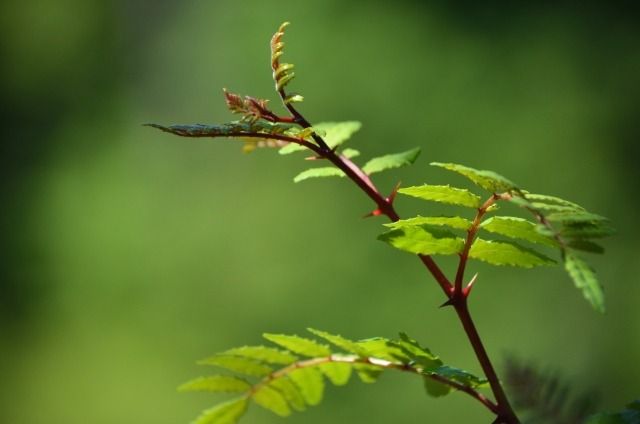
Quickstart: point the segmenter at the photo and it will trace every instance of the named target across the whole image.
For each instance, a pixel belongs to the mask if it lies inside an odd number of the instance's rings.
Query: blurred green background
[[[0,421],[7,423],[186,423],[223,396],[176,393],[180,383],[215,370],[195,365],[196,360],[236,345],[261,343],[261,332],[302,333],[309,326],[357,339],[406,331],[455,367],[480,372],[452,310],[438,310],[444,296],[416,259],[375,241],[383,221],[358,219],[371,210],[371,203],[347,181],[338,179],[292,184],[292,177],[307,165],[298,157],[281,157],[269,150],[243,155],[237,142],[180,139],[140,125],[144,123],[217,123],[232,119],[226,110],[221,89],[275,100],[269,66],[269,39],[283,21],[293,22],[285,37],[285,60],[295,64],[298,76],[290,87],[306,97],[300,109],[312,122],[357,119],[365,125],[350,146],[363,151],[365,158],[422,146],[423,153],[416,166],[376,178],[381,188],[390,191],[395,183],[465,184],[453,174],[427,166],[430,161],[455,162],[499,172],[529,190],[568,198],[612,219],[620,234],[606,242],[607,256],[590,258],[606,286],[609,313],[602,317],[590,308],[560,268],[521,270],[473,266],[481,271],[471,306],[480,331],[499,371],[508,353],[564,375],[577,390],[599,389],[602,409],[617,409],[640,395],[639,235],[637,222],[640,154],[640,14],[633,2],[527,2],[520,4],[466,1],[196,1],[4,0],[0,5],[2,157],[2,248],[0,286]],[[355,382],[344,388],[329,388],[323,405],[287,419],[289,423],[354,422],[489,422],[491,416],[469,397],[456,393],[444,399],[427,399],[415,377],[387,374],[374,386]],[[245,422],[275,423],[282,421],[254,406]],[[404,217],[428,205],[402,198],[396,205]]]

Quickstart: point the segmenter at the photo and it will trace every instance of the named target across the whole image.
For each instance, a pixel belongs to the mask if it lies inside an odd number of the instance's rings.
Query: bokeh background
[[[236,141],[183,140],[140,125],[144,123],[217,123],[229,120],[221,89],[275,100],[269,66],[268,40],[283,21],[292,21],[286,36],[285,60],[295,64],[298,76],[290,87],[306,97],[300,108],[312,122],[359,119],[365,126],[351,143],[368,157],[423,146],[417,165],[375,179],[387,191],[400,179],[407,184],[465,184],[453,174],[427,166],[430,161],[455,162],[501,173],[529,190],[568,198],[611,218],[620,235],[606,241],[607,256],[590,258],[606,286],[609,312],[603,317],[593,312],[560,268],[519,270],[474,266],[480,273],[471,308],[499,371],[510,354],[562,375],[579,391],[598,389],[601,409],[617,409],[640,395],[640,304],[638,231],[640,142],[640,14],[634,2],[556,2],[394,1],[195,1],[5,0],[0,4],[1,212],[2,247],[0,285],[0,421],[7,423],[186,423],[224,396],[176,393],[181,382],[216,370],[196,365],[194,361],[233,346],[260,344],[262,332],[302,333],[310,326],[356,339],[407,332],[453,365],[478,373],[479,369],[452,311],[438,309],[444,297],[417,260],[374,240],[383,221],[359,219],[372,209],[370,202],[347,181],[335,179],[294,184],[291,179],[309,163],[266,150],[243,155]],[[488,422],[492,418],[474,401],[459,393],[438,400],[425,397],[420,382],[411,376],[387,374],[376,384],[329,388],[323,405],[288,418],[289,423]],[[254,406],[245,422],[275,423],[281,420]],[[405,217],[429,205],[402,198],[397,209]]]

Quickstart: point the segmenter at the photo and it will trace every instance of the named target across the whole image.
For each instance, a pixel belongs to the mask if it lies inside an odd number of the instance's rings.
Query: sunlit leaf
[[[274,364],[280,364],[287,365],[296,361],[297,357],[286,351],[284,351],[273,348],[262,346],[245,346],[243,347],[229,349],[221,354],[226,355],[241,356],[247,358]]]
[[[525,240],[534,243],[541,244],[552,247],[559,247],[559,243],[553,238],[540,233],[536,228],[536,224],[522,218],[501,216],[499,217],[491,217],[480,224],[480,228],[490,232],[513,238]]]
[[[401,363],[409,363],[412,359],[411,355],[402,347],[397,343],[385,338],[376,337],[357,342],[370,353],[368,356],[381,359],[392,362]]]
[[[264,338],[294,353],[309,357],[323,357],[331,355],[331,351],[327,345],[322,345],[313,340],[297,336],[278,334],[263,334]]]
[[[290,415],[292,411],[290,406],[285,397],[281,392],[269,385],[264,385],[254,392],[252,396],[252,400],[264,408],[280,416],[285,417]]]
[[[448,230],[434,225],[425,224],[420,226],[412,226],[396,228],[382,234],[377,238],[397,248],[411,253],[428,255],[437,254],[447,255],[456,254],[462,251],[464,244],[464,240],[456,236]]]
[[[322,399],[324,391],[324,382],[322,373],[316,367],[308,367],[304,368],[299,368],[292,371],[288,374],[289,378],[295,383],[300,390],[302,396],[308,405],[316,405],[320,403]]]
[[[424,369],[431,369],[442,365],[442,361],[437,356],[432,354],[429,349],[421,347],[418,342],[411,338],[406,333],[400,333],[400,340],[397,342],[399,347],[403,349],[411,356],[412,360],[419,364]]]
[[[317,131],[324,131],[326,134],[323,138],[326,144],[331,148],[341,145],[352,137],[351,136],[361,129],[362,123],[358,121],[346,121],[342,122],[324,122],[314,125],[314,129]]]
[[[322,372],[333,384],[337,386],[341,386],[347,384],[350,378],[353,369],[352,364],[341,362],[327,362],[319,365],[318,367]]]
[[[237,377],[217,375],[218,376],[203,377],[197,378],[182,385],[177,389],[180,391],[205,391],[229,393],[238,393],[245,392],[251,389],[252,385],[245,380]]]
[[[419,155],[421,151],[419,147],[414,149],[400,153],[386,155],[369,160],[362,168],[365,173],[370,174],[384,171],[390,169],[396,168],[413,164]]]
[[[440,185],[426,185],[402,188],[397,191],[399,193],[426,200],[475,208],[479,207],[481,203],[481,199],[477,196],[468,190],[464,189],[453,188],[448,185],[444,186]]]
[[[354,368],[356,371],[358,376],[363,383],[375,383],[384,370],[384,368],[368,364],[354,364]]]
[[[212,365],[227,369],[236,372],[247,375],[262,377],[269,375],[273,370],[272,368],[258,361],[238,356],[222,355],[216,355],[198,362],[201,364]]]
[[[360,152],[357,150],[349,148],[345,148],[345,149],[341,151],[341,155],[342,155],[350,159],[356,157],[360,155]]]
[[[471,248],[469,254],[470,258],[478,259],[494,265],[503,265],[516,266],[528,268],[535,266],[555,265],[555,261],[538,252],[520,245],[514,242],[498,240],[488,241],[481,239],[476,239]]]
[[[471,228],[472,224],[469,220],[456,216],[438,216],[426,217],[418,216],[412,218],[401,220],[395,222],[382,224],[391,228],[397,228],[415,226],[419,226],[424,224],[435,225],[443,225],[455,229],[463,230],[465,231]]]
[[[334,176],[341,177],[345,176],[344,172],[338,168],[334,167],[321,167],[317,168],[311,168],[301,172],[294,178],[294,182],[300,182],[310,178],[327,177]]]
[[[492,171],[478,170],[465,166],[456,164],[432,162],[431,165],[441,167],[458,173],[466,177],[479,186],[493,193],[518,191],[518,188],[514,183],[502,176]]]
[[[278,378],[271,381],[269,385],[280,392],[284,396],[291,406],[297,410],[302,411],[306,409],[306,403],[298,387],[292,380],[285,376]]]
[[[604,313],[606,309],[603,290],[595,272],[589,265],[589,264],[580,257],[569,251],[565,251],[563,257],[566,270],[573,280],[577,288],[581,290],[584,296],[591,305],[599,312]]]
[[[358,343],[347,339],[341,336],[337,335],[330,334],[319,330],[308,328],[307,330],[312,333],[324,339],[330,343],[340,348],[349,353],[351,353],[361,357],[367,357],[370,353]]]
[[[221,403],[212,408],[204,411],[192,424],[236,424],[242,416],[246,413],[248,403],[248,399],[243,398],[236,399]]]

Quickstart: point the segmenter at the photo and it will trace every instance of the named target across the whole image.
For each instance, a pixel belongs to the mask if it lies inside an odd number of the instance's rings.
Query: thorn
[[[471,290],[476,279],[478,275],[478,273],[476,273],[465,288],[462,293],[464,297],[468,297]]]
[[[363,218],[363,219],[371,217],[379,216],[383,214],[383,211],[379,208],[378,208],[361,218]]]
[[[321,160],[326,158],[319,156],[309,156],[311,157],[307,157],[304,159],[310,161],[317,160]]]
[[[440,306],[439,308],[441,308],[449,306],[453,306],[454,302],[453,303],[453,298],[451,298],[449,299],[441,305]]]
[[[390,203],[388,204],[393,204],[393,202],[398,191],[401,185],[401,182],[398,182],[396,186],[395,186],[387,200]]]

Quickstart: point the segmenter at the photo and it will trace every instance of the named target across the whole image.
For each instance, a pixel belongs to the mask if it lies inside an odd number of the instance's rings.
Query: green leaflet
[[[259,377],[263,377],[269,375],[273,370],[272,368],[260,362],[250,359],[238,356],[224,355],[215,355],[199,362],[199,364],[213,365],[243,374]]]
[[[345,175],[343,171],[336,167],[321,167],[317,168],[311,168],[303,171],[293,178],[295,183],[300,182],[310,178],[326,177],[335,176],[340,177],[344,177]]]
[[[238,398],[222,403],[221,403],[210,409],[204,411],[192,424],[236,424],[242,416],[246,413],[248,402],[248,400],[244,398]]]
[[[435,254],[449,255],[460,253],[464,245],[464,240],[456,236],[448,230],[433,225],[426,224],[418,226],[411,226],[396,228],[382,234],[377,239],[383,241],[401,250],[416,254],[430,255]]]
[[[487,378],[480,378],[466,371],[444,365],[442,365],[437,368],[428,371],[429,374],[434,374],[446,378],[447,380],[456,382],[471,388],[483,388],[490,387]]]
[[[356,157],[360,155],[360,152],[357,150],[349,148],[344,148],[346,149],[342,150],[341,155],[342,155],[350,159]]]
[[[567,244],[572,249],[586,252],[599,254],[603,254],[605,250],[602,246],[596,243],[589,240],[577,239],[569,240]]]
[[[375,383],[384,369],[378,366],[367,364],[354,364],[354,368],[356,371],[358,376],[363,383]]]
[[[564,212],[554,213],[546,215],[546,219],[552,222],[556,222],[564,224],[603,224],[608,222],[608,219],[602,216],[584,211],[586,212],[574,211],[576,212]]]
[[[563,251],[563,257],[565,268],[573,280],[577,288],[581,290],[584,296],[591,305],[598,311],[602,313],[606,312],[603,289],[594,271],[587,262],[575,254],[569,251]]]
[[[571,238],[600,238],[610,236],[616,234],[615,230],[605,222],[588,222],[586,223],[569,223],[562,226],[559,231],[560,236]]]
[[[347,339],[343,337],[338,335],[334,335],[318,330],[308,328],[307,330],[313,334],[324,339],[330,343],[340,348],[349,353],[354,354],[360,357],[366,357],[370,355],[370,352],[369,352],[358,343]]]
[[[554,265],[556,262],[542,254],[513,242],[497,240],[489,241],[477,238],[474,242],[469,252],[469,257],[480,260],[495,265],[505,265],[529,268],[536,266]]]
[[[458,173],[466,177],[479,186],[493,193],[519,191],[516,185],[511,181],[492,171],[478,170],[458,164],[432,162],[431,165],[441,167]]]
[[[465,231],[471,228],[472,224],[469,220],[456,216],[439,216],[427,217],[417,216],[412,218],[401,220],[395,222],[382,224],[385,226],[392,228],[398,228],[414,226],[419,226],[424,224],[437,225],[443,225],[455,229],[463,230]]]
[[[295,383],[300,390],[302,396],[307,404],[312,406],[317,405],[320,403],[323,397],[324,389],[324,382],[322,374],[317,368],[308,367],[310,368],[299,368],[292,371],[288,374],[289,378]]]
[[[371,174],[384,171],[390,169],[396,168],[413,164],[421,152],[421,148],[414,148],[414,149],[400,153],[392,154],[374,158],[368,161],[362,168],[365,173],[370,175]]]
[[[579,210],[584,210],[584,208],[574,203],[557,197],[546,195],[527,193],[524,194],[527,200],[534,202],[534,204],[543,205],[555,205],[564,207],[568,209]]]
[[[481,199],[477,196],[468,190],[455,188],[449,186],[433,185],[424,184],[426,185],[403,188],[399,189],[398,192],[399,193],[422,199],[474,208],[478,208],[481,204]]]
[[[417,341],[411,338],[405,333],[400,333],[400,339],[398,342],[398,346],[408,353],[412,359],[424,369],[431,369],[442,365],[442,361],[436,356],[431,353],[429,349],[421,347]]]
[[[326,133],[323,137],[324,141],[330,148],[334,148],[342,144],[351,138],[351,136],[359,130],[363,125],[357,121],[346,121],[342,122],[323,122],[313,126],[313,129],[316,134]],[[291,143],[279,150],[279,154],[288,154],[299,151],[306,150],[306,148],[295,143]]]
[[[177,389],[180,391],[205,391],[229,393],[241,393],[251,389],[252,385],[245,380],[237,377],[217,375],[218,376],[200,377],[190,381],[182,385]]]
[[[323,374],[336,386],[341,386],[347,384],[350,378],[352,371],[353,367],[351,363],[335,362],[327,362],[319,365],[318,367]]]
[[[290,353],[289,352],[263,346],[243,346],[245,347],[233,348],[221,353],[223,355],[243,356],[243,357],[273,364],[278,364],[287,365],[295,362],[298,358]]]
[[[411,356],[406,351],[396,344],[393,344],[391,340],[379,337],[376,337],[360,341],[357,343],[369,352],[368,356],[396,363],[407,363],[412,360]]]
[[[269,383],[269,385],[283,394],[283,395],[293,408],[299,411],[305,410],[307,405],[299,389],[288,377],[284,376],[279,378],[275,379]]]
[[[252,397],[252,400],[264,408],[280,416],[285,417],[290,415],[292,411],[288,401],[280,391],[268,385],[266,385],[255,391]]]
[[[264,338],[274,343],[279,345],[292,352],[309,357],[323,357],[330,356],[332,352],[327,345],[322,345],[313,340],[297,336],[278,334],[263,334]]]
[[[525,219],[514,217],[491,217],[480,224],[479,228],[481,228],[487,231],[509,237],[523,240],[556,248],[559,248],[559,243],[553,238],[539,232],[535,224]]]

